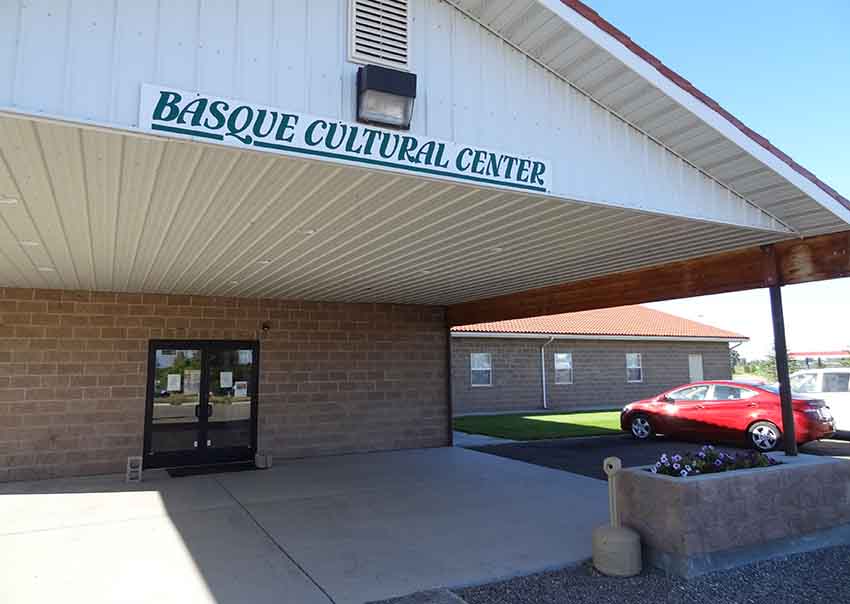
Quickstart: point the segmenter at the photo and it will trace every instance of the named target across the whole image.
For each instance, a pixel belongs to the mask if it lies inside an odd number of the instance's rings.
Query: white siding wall
[[[136,128],[141,82],[170,85],[345,120],[354,121],[356,65],[347,62],[347,0],[85,0],[6,0],[0,4],[0,108],[126,128]],[[782,231],[782,224],[710,180],[597,105],[449,5],[438,0],[412,0],[411,65],[420,78],[412,130],[419,134],[549,159],[553,166],[553,192],[555,196]]]

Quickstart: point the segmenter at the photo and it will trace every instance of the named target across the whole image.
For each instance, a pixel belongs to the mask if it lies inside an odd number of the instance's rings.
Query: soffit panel
[[[16,118],[0,118],[0,192],[21,199],[16,206],[0,206],[0,285],[350,301],[448,304],[788,238],[784,234],[493,189],[181,141]]]

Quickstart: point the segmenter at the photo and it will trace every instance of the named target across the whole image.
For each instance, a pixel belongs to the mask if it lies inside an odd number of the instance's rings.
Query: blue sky
[[[666,0],[585,0],[591,7],[750,126],[845,196],[850,196],[850,34],[850,2],[846,0],[819,0],[807,3],[785,0],[690,2]],[[789,344],[792,349],[850,348],[850,279],[784,287],[786,322]],[[747,357],[760,357],[769,351],[773,343],[767,290],[737,293],[652,304],[656,308],[742,332],[753,340],[741,349]]]

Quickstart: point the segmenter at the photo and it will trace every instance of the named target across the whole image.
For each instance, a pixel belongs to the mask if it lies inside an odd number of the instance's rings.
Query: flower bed
[[[757,451],[753,451],[734,454],[728,454],[718,450],[713,445],[705,445],[697,451],[683,454],[668,455],[664,452],[657,462],[648,468],[650,472],[675,477],[684,477],[746,469],[775,466],[781,463],[775,459]]]
[[[730,455],[711,449],[703,448],[688,456],[670,455],[660,465],[625,469],[616,474],[615,490],[621,522],[639,533],[644,546],[645,562],[681,576],[691,576],[734,566],[765,557],[824,546],[831,543],[850,542],[850,462],[836,458],[807,455],[786,458],[781,452],[765,456],[746,454]],[[684,478],[681,473],[689,464],[692,470]]]

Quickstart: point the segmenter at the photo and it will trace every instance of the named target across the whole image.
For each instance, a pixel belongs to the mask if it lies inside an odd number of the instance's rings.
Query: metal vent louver
[[[408,68],[409,52],[408,42],[409,20],[408,0],[351,0],[351,24],[350,39],[351,57],[354,62],[370,63],[404,69]]]

